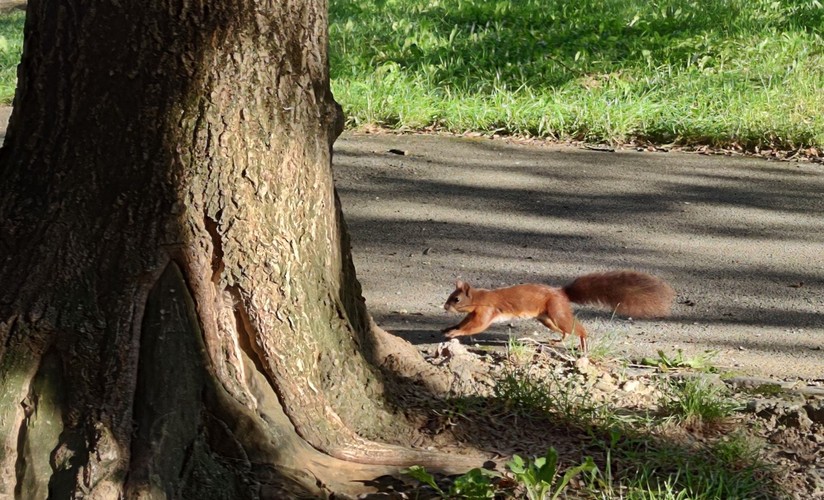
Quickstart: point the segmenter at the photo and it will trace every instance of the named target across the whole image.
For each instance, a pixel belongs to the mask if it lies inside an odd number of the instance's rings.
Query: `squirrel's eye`
[[[459,298],[457,297],[452,297],[451,300],[451,302],[458,302],[459,300]]]

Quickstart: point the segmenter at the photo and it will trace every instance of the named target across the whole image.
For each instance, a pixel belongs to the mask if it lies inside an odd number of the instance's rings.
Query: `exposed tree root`
[[[245,472],[255,477],[256,465],[266,464],[281,476],[285,485],[301,485],[310,493],[321,485],[323,490],[350,493],[367,491],[366,483],[379,476],[397,474],[401,467],[420,465],[441,473],[459,473],[482,465],[487,457],[480,455],[453,455],[375,442],[361,438],[338,420],[332,427],[349,431],[342,441],[347,445],[317,449],[306,442],[295,429],[269,379],[251,357],[255,352],[240,351],[245,390],[249,392],[243,403],[227,391],[209,366],[193,303],[177,266],[171,264],[150,295],[141,348],[140,376],[135,401],[136,438],[133,444],[129,491],[136,492],[178,491],[192,484],[178,484],[177,474],[169,475],[168,471],[188,470],[189,480],[206,472],[220,475],[228,466],[212,457],[215,453],[233,462],[232,473]],[[427,366],[418,353],[404,342],[375,327],[379,355],[405,370],[401,375],[434,380],[442,376]],[[327,418],[337,420],[337,414],[330,409]],[[156,480],[168,475],[159,485]]]

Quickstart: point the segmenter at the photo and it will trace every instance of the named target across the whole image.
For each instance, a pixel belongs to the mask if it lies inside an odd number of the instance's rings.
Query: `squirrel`
[[[447,312],[469,313],[460,323],[442,330],[448,338],[477,334],[487,329],[491,324],[517,318],[534,318],[551,330],[561,334],[561,338],[555,342],[562,342],[568,334],[578,334],[582,352],[587,353],[587,330],[573,315],[570,302],[610,307],[619,314],[640,318],[668,316],[675,293],[671,286],[662,279],[650,274],[627,270],[582,275],[562,288],[536,284],[525,284],[490,290],[472,287],[469,283],[459,280],[443,307]]]

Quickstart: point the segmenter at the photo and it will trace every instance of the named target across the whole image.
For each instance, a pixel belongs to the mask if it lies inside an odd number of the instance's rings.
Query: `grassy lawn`
[[[654,0],[582,0],[578,2],[548,2],[544,0],[330,0],[330,61],[334,94],[347,113],[349,127],[373,125],[407,129],[439,128],[455,132],[478,131],[567,139],[621,142],[636,139],[658,142],[790,149],[824,146],[824,27],[824,8],[819,0]],[[0,103],[11,103],[22,42],[23,12],[0,12]]]
[[[25,17],[25,12],[20,10],[12,10],[7,12],[0,12],[0,104],[8,106],[12,101],[16,85],[16,72],[22,50],[23,40],[23,28]]]
[[[544,0],[330,0],[330,57],[334,94],[346,111],[350,126],[375,125],[415,129],[433,127],[454,131],[489,131],[545,137],[616,141],[647,139],[655,141],[788,148],[824,145],[824,39],[824,8],[818,0],[583,0],[576,2],[548,2]]]

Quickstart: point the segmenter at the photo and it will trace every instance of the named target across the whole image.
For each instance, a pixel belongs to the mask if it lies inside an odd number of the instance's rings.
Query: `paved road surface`
[[[583,273],[625,267],[649,271],[666,278],[679,292],[672,319],[661,321],[610,320],[610,314],[584,311],[581,316],[592,332],[593,343],[606,340],[613,350],[636,356],[655,356],[659,348],[673,356],[680,348],[690,357],[716,351],[714,363],[747,373],[824,380],[824,166],[682,153],[594,152],[571,147],[511,145],[501,140],[347,133],[336,144],[334,161],[336,180],[352,235],[356,265],[370,310],[380,325],[416,344],[439,341],[438,330],[458,320],[440,308],[458,277],[485,288],[528,282],[563,284]],[[503,344],[510,333],[548,338],[545,328],[530,320],[510,326],[504,324],[475,337],[475,341]],[[389,153],[394,148],[407,154]]]

